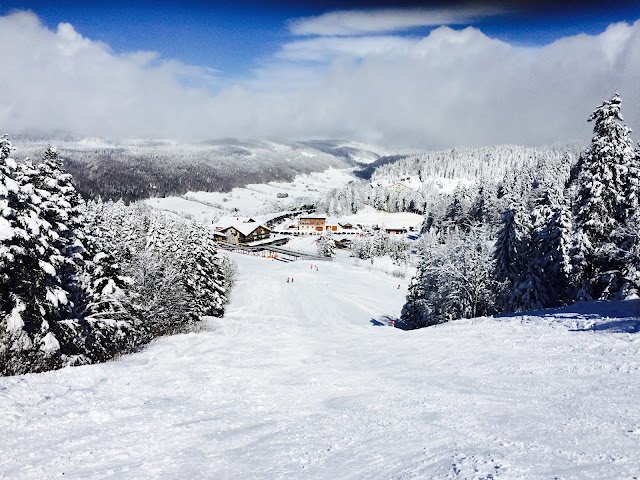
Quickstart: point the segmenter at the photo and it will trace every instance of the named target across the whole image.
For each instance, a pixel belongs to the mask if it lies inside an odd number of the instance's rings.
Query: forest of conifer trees
[[[204,315],[223,316],[233,276],[233,265],[215,250],[207,229],[194,223],[167,217],[142,205],[126,206],[121,202],[83,201],[54,148],[48,148],[37,161],[26,160],[18,163],[10,157],[12,148],[7,136],[1,136],[0,144],[0,375],[45,371],[65,366],[101,362],[144,345],[157,336],[192,329]]]
[[[638,208],[638,193],[640,189],[640,147],[634,150],[629,128],[622,124],[621,100],[617,92],[611,99],[603,102],[588,119],[595,126],[591,145],[573,162],[570,152],[560,156],[540,156],[532,166],[524,164],[508,172],[502,181],[495,184],[484,182],[473,188],[459,188],[444,207],[427,209],[424,230],[427,240],[416,275],[412,281],[401,319],[408,328],[418,328],[459,318],[561,306],[580,300],[602,300],[632,298],[640,291],[640,240]]]

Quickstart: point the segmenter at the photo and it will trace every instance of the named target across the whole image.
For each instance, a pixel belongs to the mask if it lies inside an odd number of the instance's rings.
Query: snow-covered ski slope
[[[634,478],[640,474],[640,333],[635,333],[637,301],[608,306],[592,304],[547,315],[465,320],[411,332],[385,326],[385,316],[399,316],[407,284],[378,272],[355,266],[347,259],[321,263],[317,272],[306,261],[287,264],[255,257],[233,255],[239,266],[239,279],[226,318],[211,320],[211,330],[161,339],[141,352],[114,362],[0,380],[0,477],[13,479],[76,478],[258,479],[563,478]],[[613,318],[601,318],[603,309]]]

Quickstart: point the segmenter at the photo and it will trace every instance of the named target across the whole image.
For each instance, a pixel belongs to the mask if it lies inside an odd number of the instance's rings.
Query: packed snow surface
[[[420,478],[634,478],[640,471],[640,334],[636,333],[638,301],[613,304],[591,304],[538,315],[463,320],[411,333],[387,326],[389,319],[399,315],[406,291],[405,283],[345,259],[319,263],[317,272],[307,260],[288,264],[256,257],[232,255],[239,265],[239,277],[226,318],[211,320],[208,331],[163,338],[141,352],[110,363],[0,379],[0,476],[13,479],[74,478],[252,478],[397,479]]]

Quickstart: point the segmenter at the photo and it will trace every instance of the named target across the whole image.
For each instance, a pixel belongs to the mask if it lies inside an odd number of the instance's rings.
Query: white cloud
[[[360,58],[379,55],[394,56],[402,56],[407,55],[415,40],[390,36],[376,37],[320,37],[290,42],[284,45],[277,55],[281,58],[294,61],[327,61],[342,55]]]
[[[63,22],[54,33],[44,27],[33,13],[19,12],[0,18],[0,45],[4,46],[0,61],[4,65],[0,77],[0,103],[3,107],[0,116],[0,124],[7,130],[41,129],[45,130],[54,128],[89,134],[124,135],[129,131],[138,135],[179,135],[185,132],[175,131],[179,119],[187,120],[193,112],[199,111],[213,100],[206,89],[185,88],[185,83],[200,84],[213,81],[212,73],[203,68],[185,65],[176,61],[164,61],[154,52],[135,52],[123,55],[115,55],[107,45],[84,38],[69,24]]]
[[[9,133],[31,129],[64,130],[92,136],[136,137],[142,136],[193,139],[222,137],[347,138],[366,142],[423,148],[504,143],[540,144],[590,136],[591,125],[585,122],[591,111],[617,88],[623,96],[625,117],[630,126],[640,127],[640,22],[614,24],[598,36],[581,35],[565,38],[544,47],[522,48],[487,37],[474,27],[458,31],[447,27],[437,28],[424,38],[370,37],[300,39],[284,45],[272,59],[265,59],[247,80],[233,83],[215,71],[163,59],[153,52],[113,53],[107,45],[82,37],[67,23],[52,31],[43,26],[33,14],[21,13],[0,17],[1,70],[0,81],[0,127]]]
[[[294,19],[289,22],[289,30],[295,35],[315,35],[328,36],[369,34],[376,32],[394,32],[419,27],[468,24],[482,18],[507,12],[506,8],[493,5],[469,5],[454,8],[408,9],[360,10],[350,10],[330,12],[318,16]]]
[[[508,47],[506,43],[486,37],[477,29],[468,27],[460,31],[454,31],[449,28],[445,27],[433,30],[428,37],[370,36],[348,37],[318,37],[292,41],[283,45],[276,55],[280,58],[296,62],[302,61],[325,62],[341,57],[348,57],[356,59],[383,57],[392,58],[440,56],[439,52],[446,49],[452,53],[457,50],[464,54],[472,56],[480,50],[486,49],[488,45]]]

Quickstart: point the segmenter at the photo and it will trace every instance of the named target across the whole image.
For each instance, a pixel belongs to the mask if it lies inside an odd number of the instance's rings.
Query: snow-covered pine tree
[[[570,300],[571,284],[570,278],[571,268],[569,252],[571,247],[571,234],[572,228],[570,212],[564,201],[561,193],[552,189],[544,192],[537,202],[532,214],[533,221],[531,242],[527,265],[525,291],[521,297],[526,300],[521,303],[522,309],[530,309],[554,307],[565,304]]]
[[[42,201],[30,180],[34,173],[32,164],[28,162],[21,169],[9,156],[12,146],[5,135],[0,140],[0,249],[0,342],[0,363],[3,375],[46,370],[60,366],[62,361],[59,341],[54,332],[56,323],[60,316],[60,306],[68,302],[57,271],[63,260],[62,253],[54,247],[57,237],[50,225],[43,217],[40,205]]]
[[[237,277],[237,265],[225,254],[218,252],[219,265],[224,281],[225,293],[225,297],[227,304],[230,300],[229,295],[236,283]]]
[[[158,336],[179,332],[194,319],[190,300],[180,270],[176,263],[147,250],[133,252],[131,260],[125,265],[125,271],[132,280],[131,295],[129,299],[131,309],[137,312],[142,321],[139,330],[143,344]]]
[[[625,206],[626,210],[625,217],[626,221],[630,217],[637,213],[640,206],[640,143],[638,143],[634,152],[627,165],[627,169],[624,181],[623,188],[625,199]]]
[[[104,224],[106,206],[99,200],[83,206],[83,216],[85,223],[85,250],[81,280],[83,295],[81,302],[76,306],[77,317],[82,318],[89,326],[86,335],[87,356],[93,362],[100,362],[112,358],[115,354],[128,351],[144,343],[141,325],[140,313],[132,304],[131,300],[133,280],[124,273],[122,265],[117,261],[115,254],[117,245],[112,237],[113,230]]]
[[[372,257],[371,253],[372,237],[370,236],[366,236],[360,237],[354,239],[351,250],[352,251],[352,255],[360,259],[366,260]]]
[[[497,303],[498,308],[504,311],[512,311],[520,309],[521,296],[526,290],[526,280],[524,276],[527,270],[527,266],[531,235],[531,228],[529,217],[521,205],[517,203],[503,213],[500,227],[497,233],[493,256],[495,263],[494,277],[498,285],[501,285]]]
[[[434,263],[431,256],[424,256],[417,269],[416,273],[410,282],[405,304],[402,309],[401,318],[402,323],[409,329],[416,329],[439,323],[437,319],[432,316],[432,309],[429,300],[430,294],[438,288],[433,272]]]
[[[469,209],[468,215],[470,220],[473,224],[479,224],[491,226],[495,226],[499,221],[500,217],[495,183],[488,181],[480,182],[477,193]]]
[[[373,257],[381,257],[387,254],[387,249],[389,238],[387,234],[382,231],[377,231],[372,238],[370,249],[371,247],[370,256]]]
[[[336,254],[336,250],[335,241],[331,232],[325,230],[318,240],[317,254],[320,256],[333,258]]]
[[[492,277],[494,267],[485,232],[480,229],[475,229],[467,234],[461,235],[452,235],[446,244],[435,244],[426,249],[421,263],[410,285],[406,303],[402,310],[401,320],[408,328],[419,328],[461,318],[468,318],[495,313],[495,283]]]
[[[624,200],[625,218],[617,225],[612,234],[612,241],[601,250],[608,255],[610,264],[619,266],[620,273],[617,282],[620,286],[615,296],[622,298],[637,296],[640,291],[640,229],[637,225],[640,225],[640,144],[634,152],[633,156],[627,165],[623,186],[624,192]]]
[[[615,248],[611,254],[621,258],[621,281],[622,285],[618,296],[621,298],[631,298],[640,296],[640,227],[640,211],[637,211],[629,217],[625,223],[620,225],[613,233]]]
[[[469,216],[469,211],[471,202],[469,189],[465,188],[457,188],[453,194],[453,198],[447,209],[443,219],[443,225],[447,231],[468,231],[471,226],[471,220]]]
[[[57,307],[48,316],[47,320],[49,327],[59,343],[61,360],[64,365],[83,363],[88,363],[86,338],[91,330],[80,313],[80,308],[84,294],[81,283],[81,273],[84,266],[84,227],[80,209],[82,201],[73,184],[70,176],[64,172],[62,161],[53,147],[49,146],[35,165],[28,161],[21,163],[22,183],[31,186],[41,200],[39,204],[41,218],[49,227],[52,233],[52,241],[51,246],[56,253],[55,260],[51,262],[57,273],[56,284],[50,288],[57,290]]]
[[[222,257],[218,255],[211,237],[205,226],[192,223],[180,226],[185,233],[183,245],[178,256],[179,260],[178,264],[183,277],[186,290],[191,299],[193,312],[198,317],[206,315],[222,317],[227,300],[223,272],[221,267]]]
[[[618,255],[612,234],[629,216],[626,185],[629,169],[635,159],[629,128],[621,123],[623,119],[621,112],[621,99],[617,91],[613,97],[599,105],[587,121],[594,121],[594,134],[590,147],[581,155],[575,211],[576,246],[574,246],[573,265],[582,280],[581,296],[589,298],[615,298],[622,287],[621,271],[624,267],[622,255]]]
[[[69,298],[68,307],[62,313],[63,318],[73,318],[73,306],[77,304],[82,293],[79,281],[79,276],[83,266],[85,247],[84,220],[82,216],[83,201],[73,185],[71,175],[65,173],[62,161],[54,147],[49,146],[42,155],[41,162],[36,165],[36,174],[32,180],[37,192],[43,200],[41,206],[43,218],[49,223],[56,237],[54,247],[62,253],[63,261],[58,270],[62,286]]]
[[[627,211],[626,220],[614,234],[619,253],[622,257],[623,271],[623,284],[619,295],[624,298],[640,294],[640,178],[640,143],[634,151],[634,157],[628,166],[625,187],[626,207]]]
[[[404,265],[408,263],[410,258],[409,246],[407,242],[402,240],[390,240],[387,249],[387,253],[391,258],[396,265]]]
[[[176,244],[171,241],[174,237],[167,232],[166,218],[158,215],[145,215],[146,235],[145,249],[163,256],[167,251],[171,251],[178,248]]]

